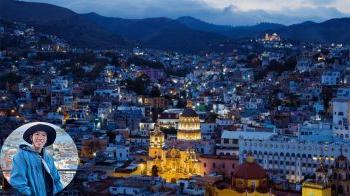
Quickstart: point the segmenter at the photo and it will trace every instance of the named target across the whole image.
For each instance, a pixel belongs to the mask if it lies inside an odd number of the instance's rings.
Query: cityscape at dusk
[[[53,124],[57,134],[54,144],[46,148],[54,158],[64,189],[58,195],[145,195],[253,196],[350,196],[350,4],[345,0],[297,0],[293,1],[275,0],[261,1],[225,0],[221,1],[203,0],[158,1],[154,0],[116,1],[68,0],[0,0],[0,138],[1,156],[0,195],[13,195],[16,191],[9,183],[12,160],[20,144],[26,143],[22,137],[33,121]]]

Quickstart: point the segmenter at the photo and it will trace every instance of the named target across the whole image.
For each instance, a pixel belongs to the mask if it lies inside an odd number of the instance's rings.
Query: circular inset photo
[[[6,139],[2,147],[0,157],[1,159],[0,164],[4,177],[16,191],[26,195],[50,195],[58,193],[72,181],[79,164],[79,155],[75,144],[71,137],[64,130],[57,126],[49,123],[41,122],[34,122],[23,125],[12,132]]]

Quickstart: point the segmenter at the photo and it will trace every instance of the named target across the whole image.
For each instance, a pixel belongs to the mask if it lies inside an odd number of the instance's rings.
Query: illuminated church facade
[[[186,178],[197,175],[203,175],[204,171],[202,163],[199,161],[198,156],[194,148],[195,143],[201,141],[200,120],[198,115],[192,108],[192,103],[189,101],[186,108],[179,117],[179,128],[177,134],[177,139],[166,144],[164,133],[160,129],[158,125],[156,125],[154,131],[150,133],[150,143],[147,164],[147,175],[158,176],[162,177],[168,182],[174,182],[179,179]]]
[[[179,117],[179,128],[177,134],[177,139],[179,140],[192,141],[201,140],[200,120],[199,116],[198,115],[192,108],[192,102],[188,101],[186,108]]]

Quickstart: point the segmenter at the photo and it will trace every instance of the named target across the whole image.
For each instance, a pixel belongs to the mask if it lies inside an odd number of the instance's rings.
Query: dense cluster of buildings
[[[35,121],[45,121],[61,126],[73,139],[78,148],[81,162],[74,180],[64,189],[65,194],[148,195],[302,195],[350,195],[350,129],[349,125],[350,117],[350,46],[339,44],[326,45],[298,43],[289,43],[276,34],[266,35],[263,39],[242,41],[241,45],[229,52],[222,53],[210,52],[194,55],[140,48],[111,50],[95,50],[74,48],[57,37],[38,33],[34,28],[18,23],[11,24],[0,22],[0,38],[2,42],[0,50],[0,144],[10,132],[24,123]],[[1,194],[12,193],[8,184],[3,180]]]

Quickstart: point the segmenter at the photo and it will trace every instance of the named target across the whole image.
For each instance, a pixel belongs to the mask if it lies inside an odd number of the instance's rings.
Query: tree
[[[11,72],[6,74],[5,74],[1,76],[0,77],[0,87],[1,89],[5,89],[6,88],[6,84],[12,85],[15,84],[19,83],[22,79],[22,77],[13,72]]]
[[[324,86],[322,88],[322,93],[321,95],[323,102],[325,110],[326,111],[327,111],[329,107],[329,103],[331,100],[333,96],[333,91],[332,87]]]
[[[164,65],[160,62],[156,61],[152,61],[146,60],[138,56],[133,56],[128,59],[128,64],[134,64],[138,66],[154,68],[155,69],[163,69],[164,67]]]
[[[137,93],[139,95],[144,95],[146,94],[146,90],[150,83],[150,79],[147,75],[143,74],[133,80],[130,78],[129,78],[123,82],[125,82],[128,89],[133,91]]]
[[[155,97],[160,97],[161,95],[160,89],[158,87],[154,86],[150,92],[150,96]]]
[[[88,79],[93,80],[95,80],[100,74],[104,69],[106,65],[105,64],[101,64],[99,63],[97,64],[96,64],[92,70],[92,71],[87,74]]]
[[[296,57],[292,56],[294,57],[289,57],[285,62],[284,64],[286,68],[286,70],[294,70],[297,64],[297,60]]]
[[[108,131],[107,134],[107,135],[109,139],[109,143],[115,143],[115,141],[116,133],[112,131]]]
[[[211,112],[209,112],[206,117],[205,120],[207,122],[215,122],[218,116],[218,114]]]

